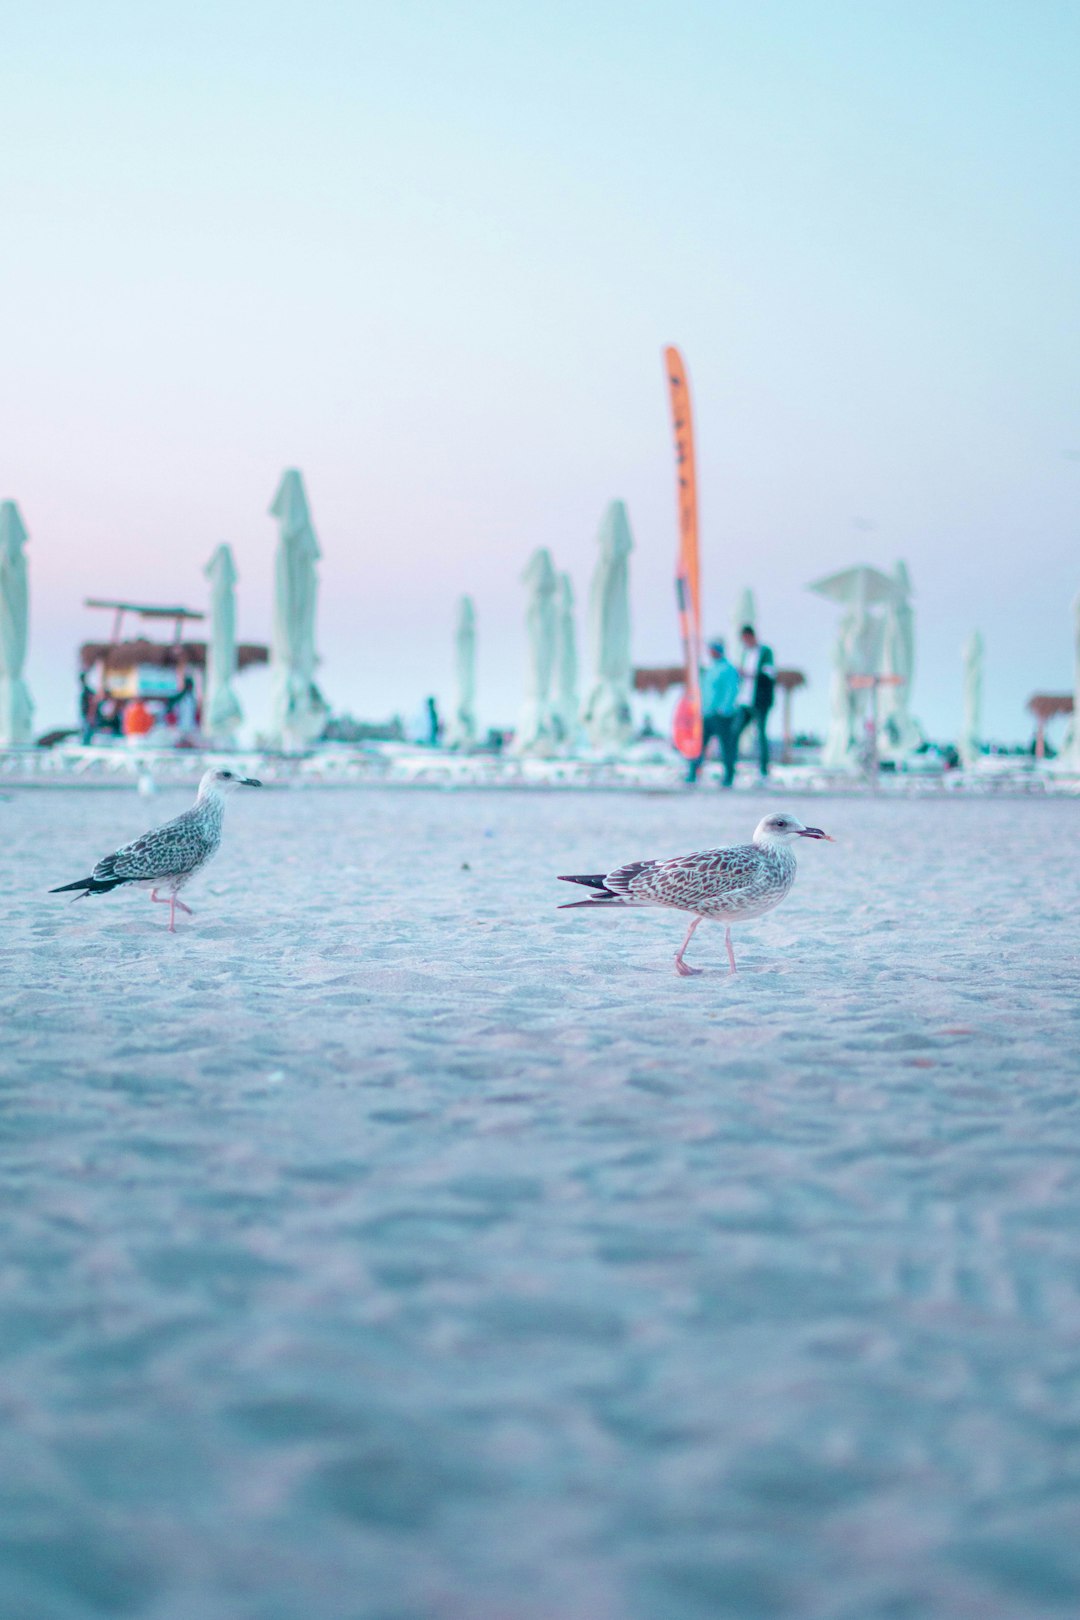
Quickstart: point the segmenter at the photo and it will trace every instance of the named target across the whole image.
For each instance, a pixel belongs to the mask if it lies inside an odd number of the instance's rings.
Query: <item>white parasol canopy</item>
[[[528,657],[526,677],[526,696],[514,743],[516,752],[543,755],[551,753],[557,740],[557,728],[552,699],[552,681],[555,663],[557,578],[551,554],[547,548],[540,548],[533,555],[522,577],[529,593],[526,619],[528,642]]]
[[[0,746],[23,745],[31,740],[33,705],[23,674],[28,644],[29,614],[28,576],[24,549],[27,533],[16,503],[7,499],[0,504]]]
[[[226,544],[219,544],[204,571],[211,583],[211,618],[203,709],[203,730],[213,741],[231,744],[244,714],[232,685],[237,669],[237,651],[235,590],[237,574],[231,548]]]
[[[591,645],[594,665],[594,683],[585,708],[584,720],[593,748],[610,751],[620,750],[630,739],[632,732],[631,700],[632,678],[629,594],[629,557],[633,544],[626,504],[618,499],[608,505],[599,532],[599,555],[591,583],[589,611]]]
[[[574,595],[572,581],[567,573],[563,572],[558,575],[556,626],[555,711],[561,743],[572,746],[577,736],[579,721],[578,670]]]
[[[275,559],[275,591],[272,648],[272,662],[275,674],[274,724],[279,743],[286,748],[304,748],[321,734],[329,712],[314,680],[317,663],[315,632],[319,547],[312,525],[301,473],[290,469],[284,475],[270,510],[279,523],[279,541]]]
[[[964,649],[964,722],[959,751],[965,765],[973,765],[981,757],[984,647],[983,638],[977,630],[969,638]]]
[[[457,699],[451,740],[458,746],[469,746],[476,741],[475,695],[476,691],[476,621],[474,604],[470,595],[460,597],[455,635],[455,663]]]
[[[902,599],[903,587],[895,576],[890,576],[871,566],[860,565],[822,578],[806,587],[811,591],[845,606],[859,602],[865,607],[894,603]]]

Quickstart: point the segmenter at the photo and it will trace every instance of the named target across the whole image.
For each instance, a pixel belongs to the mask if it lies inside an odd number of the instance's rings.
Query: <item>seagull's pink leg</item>
[[[166,904],[170,905],[170,916],[169,931],[175,933],[175,913],[177,909],[190,916],[194,915],[193,911],[183,902],[178,899],[175,893],[168,897],[159,896],[155,887],[151,892],[150,899],[155,903]]]
[[[175,933],[175,910],[178,908],[189,915],[194,915],[187,906],[176,898],[175,894],[168,897],[162,897],[158,895],[155,888],[151,890],[150,899],[155,903],[166,904],[170,905],[170,916],[169,931]]]
[[[735,975],[737,971],[731,936],[730,926],[726,926],[725,940],[730,966],[730,971],[731,975]]]
[[[695,916],[691,923],[683,943],[675,957],[675,965],[677,973],[681,976],[692,976],[700,974],[702,970],[694,968],[685,963],[683,959],[685,951],[696,928],[702,919],[700,916]]]

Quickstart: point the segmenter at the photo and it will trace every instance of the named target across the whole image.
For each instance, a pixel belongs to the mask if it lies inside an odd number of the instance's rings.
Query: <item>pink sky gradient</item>
[[[550,6],[523,15],[490,5],[198,9],[153,17],[131,5],[50,7],[13,21],[0,113],[5,239],[0,366],[0,496],[17,499],[31,536],[31,679],[38,729],[72,720],[75,646],[102,627],[80,604],[87,593],[205,604],[204,565],[221,539],[237,553],[241,636],[268,637],[274,529],[266,511],[284,467],[302,468],[323,553],[320,629],[324,689],[335,707],[372,717],[415,710],[429,690],[449,704],[455,597],[471,591],[478,609],[481,720],[512,722],[521,697],[523,569],[533,547],[549,545],[585,600],[601,512],[611,497],[626,499],[637,545],[632,564],[636,659],[675,660],[673,474],[660,348],[676,341],[686,354],[697,408],[707,629],[727,630],[738,591],[750,585],[778,659],[809,673],[800,717],[823,723],[834,611],[803,591],[806,580],[854,562],[908,562],[917,594],[919,665],[913,708],[934,734],[955,736],[961,711],[961,644],[978,627],[987,639],[987,730],[1021,738],[1029,692],[1071,686],[1070,600],[1080,585],[1080,482],[1078,120],[1073,74],[1080,19],[1069,7],[917,6],[889,20],[836,3],[806,8]]]

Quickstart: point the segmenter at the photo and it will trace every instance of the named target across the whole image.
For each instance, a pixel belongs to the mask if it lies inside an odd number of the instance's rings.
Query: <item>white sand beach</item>
[[[137,890],[74,903],[44,892],[189,801],[185,793],[10,789],[0,804],[6,1239],[0,1322],[5,1441],[3,1611],[27,1620],[118,1614],[172,1620],[713,1620],[728,1618],[1014,1620],[1080,1609],[1080,1554],[1069,1518],[1080,1352],[1078,1117],[1080,1113],[1080,818],[1072,801],[821,799],[799,812],[838,839],[801,850],[797,887],[777,913],[734,932],[740,976],[727,978],[721,928],[703,924],[689,954],[705,975],[681,981],[671,967],[685,924],[676,913],[556,911],[572,894],[554,876],[746,839],[775,796],[264,790],[231,801],[221,857],[185,895],[197,914],[170,937],[165,912]]]

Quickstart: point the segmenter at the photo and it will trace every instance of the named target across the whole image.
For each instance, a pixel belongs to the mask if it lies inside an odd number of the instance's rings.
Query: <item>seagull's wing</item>
[[[194,871],[215,849],[215,842],[203,818],[190,809],[173,820],[130,842],[98,863],[92,875],[98,879],[118,878],[123,881],[153,881]]]
[[[603,881],[606,888],[629,903],[650,903],[645,897],[650,877],[662,863],[654,861],[636,861],[626,863],[605,875]]]
[[[628,904],[665,906],[693,910],[697,904],[721,896],[733,898],[752,889],[758,873],[759,853],[754,845],[740,845],[694,853],[666,860],[628,863],[605,877],[607,888],[623,896]]]

